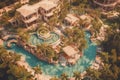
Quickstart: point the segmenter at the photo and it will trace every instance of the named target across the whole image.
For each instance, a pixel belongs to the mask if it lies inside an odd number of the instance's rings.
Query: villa
[[[64,20],[64,24],[67,26],[79,26],[79,22],[81,19],[82,24],[83,24],[85,29],[89,29],[91,26],[91,21],[94,19],[92,17],[87,14],[86,14],[79,16],[78,16],[74,14],[67,14],[67,15]]]
[[[71,14],[67,14],[67,15],[64,20],[64,23],[69,26],[77,26],[79,22],[79,17],[75,16],[77,15]]]
[[[42,20],[46,22],[47,21],[54,15],[54,12],[59,12],[60,10],[60,6],[57,2],[59,1],[51,0],[53,1],[49,0],[43,0],[37,3],[32,5],[26,4],[16,10],[18,11],[16,12],[20,13],[20,20],[27,26],[25,27],[34,26],[36,25],[37,21]],[[11,22],[13,21],[10,22],[12,23],[15,21]]]
[[[91,22],[93,18],[87,14],[83,14],[85,15],[82,15],[79,17],[82,21],[83,26],[84,24],[84,28],[88,29],[88,31],[91,26]]]
[[[104,41],[106,37],[107,29],[109,29],[109,26],[107,25],[102,25],[100,29],[100,33],[98,33],[96,38],[93,36],[95,35],[94,33],[91,37],[91,41],[96,43],[98,41]]]
[[[73,64],[77,63],[76,62],[80,57],[81,56],[83,55],[79,53],[81,52],[75,47],[73,46],[67,46],[63,48],[63,50],[65,54],[63,56],[67,59],[68,63]]]

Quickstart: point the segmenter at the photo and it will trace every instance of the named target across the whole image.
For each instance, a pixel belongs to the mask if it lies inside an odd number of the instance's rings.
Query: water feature
[[[18,54],[22,54],[22,55],[26,56],[26,60],[29,64],[32,68],[33,67],[37,65],[41,65],[40,66],[42,69],[44,74],[50,75],[53,76],[60,76],[60,73],[61,75],[64,71],[65,72],[70,76],[72,76],[74,71],[78,71],[82,72],[91,65],[95,58],[96,54],[96,45],[89,40],[90,36],[90,34],[88,33],[86,33],[86,38],[88,46],[84,51],[84,53],[83,57],[81,57],[75,65],[71,66],[69,66],[63,67],[58,64],[56,65],[52,65],[45,62],[39,60],[34,56],[26,51],[21,47],[19,47],[15,45],[13,46],[11,50],[12,50],[18,53]],[[36,42],[32,42],[35,44],[36,44],[40,41]],[[35,38],[35,41],[36,39],[33,35],[33,38]]]
[[[31,35],[29,43],[33,45],[37,45],[42,43],[46,43],[50,44],[54,43],[60,39],[59,35],[53,32],[50,32],[50,37],[49,37],[45,39],[39,37],[35,34]]]

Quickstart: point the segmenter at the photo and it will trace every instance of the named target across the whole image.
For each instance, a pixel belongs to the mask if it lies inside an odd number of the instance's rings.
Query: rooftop
[[[88,18],[87,17],[86,15],[82,15],[81,14],[80,19],[84,20]]]
[[[48,0],[45,0],[41,1],[33,5],[27,5],[29,4],[24,5],[16,10],[22,14],[20,15],[23,15],[24,17],[28,17],[27,16],[32,14],[36,12],[36,9],[37,11],[40,7],[47,11],[57,6],[57,4],[56,4],[52,1]]]
[[[89,23],[91,23],[91,20],[94,19],[90,16],[86,14],[85,15],[81,15],[79,18],[83,21],[85,21]]]
[[[67,46],[63,48],[63,51],[69,56],[71,56],[76,54],[80,51],[78,50],[77,50],[73,47],[71,46]]]
[[[27,4],[25,5],[24,5],[16,10],[19,12],[20,12],[21,15],[25,17],[26,17],[31,14],[35,13],[35,9],[31,6]]]
[[[29,0],[20,0],[21,4],[24,4],[29,2]]]
[[[57,3],[61,0],[48,0],[51,1],[54,3]]]
[[[67,17],[66,15],[65,20],[69,21],[69,22],[73,23],[80,20],[79,19],[79,18],[72,14],[67,14]]]
[[[45,0],[40,2],[40,7],[46,10],[47,11],[57,6],[58,5],[49,0]]]

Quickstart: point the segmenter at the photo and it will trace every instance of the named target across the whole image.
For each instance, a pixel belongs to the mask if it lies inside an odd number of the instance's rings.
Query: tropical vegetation
[[[18,61],[19,61],[21,56],[13,52],[10,52],[6,51],[6,49],[2,47],[0,47],[0,80],[33,80],[33,77],[30,72],[29,72],[23,67],[18,65],[17,62]]]
[[[0,0],[0,9],[4,7],[14,3],[18,1],[19,0]]]
[[[68,13],[75,13],[80,16],[80,15],[84,14],[88,14],[93,18],[92,23],[91,21],[92,26],[90,31],[93,33],[98,34],[100,29],[103,24],[99,22],[99,20],[100,18],[103,22],[104,23],[110,26],[110,27],[107,31],[107,36],[106,36],[104,41],[101,42],[99,46],[102,48],[102,51],[96,54],[99,55],[102,59],[103,65],[100,64],[100,69],[96,70],[89,68],[85,71],[87,71],[87,73],[83,79],[84,80],[88,79],[86,78],[90,78],[93,80],[120,80],[120,15],[119,13],[118,18],[112,19],[108,19],[104,17],[102,17],[101,12],[105,10],[101,9],[97,7],[89,5],[90,1],[94,1],[92,0],[68,0],[70,1],[64,0],[60,0],[64,3],[61,3],[60,5],[62,9],[61,9],[60,13],[55,13],[54,11],[54,16],[46,23],[51,27],[46,27],[51,31],[53,31],[56,25],[56,23],[62,24],[63,21],[65,17]],[[10,52],[6,51],[6,49],[2,47],[0,47],[0,80],[33,80],[33,77],[30,72],[26,72],[28,71],[23,67],[20,66],[15,62],[19,61],[21,56],[14,53],[15,52]],[[63,30],[61,30],[64,35],[62,35],[61,39],[64,45],[64,46],[73,44],[77,46],[80,51],[84,49],[87,45],[86,46],[85,34],[81,27],[82,26],[83,27],[86,25],[83,25],[83,21],[80,20],[79,22],[80,26],[74,26],[71,30],[70,28],[66,28]],[[27,42],[30,36],[30,34],[28,33],[34,32],[38,29],[37,27],[35,30],[28,30],[28,31],[24,28],[20,28],[24,26],[20,26],[17,28],[14,27],[9,24],[8,20],[12,18],[13,17],[18,18],[19,14],[17,14],[15,8],[16,10],[16,8],[20,6],[16,6],[14,9],[8,12],[4,12],[4,13],[0,20],[0,26],[4,26],[5,30],[13,32],[18,34],[23,41]],[[52,47],[52,46],[45,44],[41,44],[36,46],[36,54],[42,56],[49,61],[57,61],[59,56]],[[15,2],[17,1],[15,0],[0,0],[0,8],[2,8]],[[51,78],[50,80],[69,80],[68,74],[64,73],[58,78],[56,77]],[[76,71],[76,72],[73,73],[73,78],[75,78],[75,80],[81,80],[81,73]],[[32,68],[34,69],[36,74],[42,74],[42,72],[38,65],[37,67]],[[36,3],[41,0],[30,0],[30,4],[32,4]],[[115,11],[116,11],[120,13],[120,8],[116,6]],[[40,22],[39,27],[43,27],[42,26]],[[59,14],[61,16],[56,16]],[[2,34],[1,31],[0,34]],[[102,1],[104,0],[100,0]]]

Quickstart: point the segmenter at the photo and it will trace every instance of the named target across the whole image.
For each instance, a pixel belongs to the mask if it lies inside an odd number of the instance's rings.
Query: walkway
[[[120,0],[119,0],[115,2],[110,4],[103,4],[96,1],[94,1],[94,3],[100,6],[105,7],[114,7],[118,4],[120,4]]]

